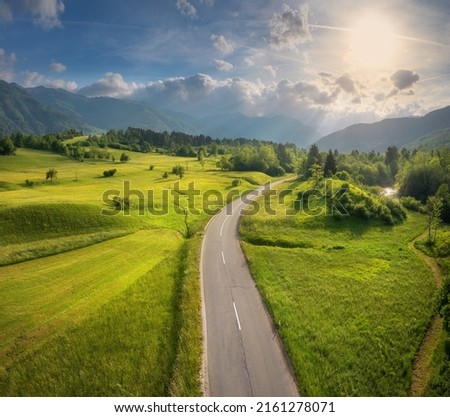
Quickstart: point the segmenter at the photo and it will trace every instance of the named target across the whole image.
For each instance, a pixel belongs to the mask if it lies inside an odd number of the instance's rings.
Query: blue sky
[[[368,1],[338,0],[332,1],[198,0],[0,0],[0,78],[28,87],[40,85],[62,88],[90,96],[107,96],[148,101],[152,105],[202,116],[238,111],[250,116],[288,115],[315,126],[324,134],[357,122],[371,122],[386,117],[418,115],[450,104],[450,2],[446,0],[390,0]]]

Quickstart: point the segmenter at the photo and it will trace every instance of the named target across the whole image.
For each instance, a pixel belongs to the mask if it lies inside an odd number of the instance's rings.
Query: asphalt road
[[[206,350],[205,365],[205,394],[209,396],[237,396],[282,397],[297,396],[298,392],[276,331],[249,270],[240,246],[237,229],[242,208],[246,207],[246,202],[238,198],[214,217],[207,226],[203,242],[201,262],[203,302],[203,314]]]

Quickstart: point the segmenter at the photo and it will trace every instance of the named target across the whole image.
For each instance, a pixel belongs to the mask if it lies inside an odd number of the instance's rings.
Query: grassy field
[[[243,247],[258,286],[273,316],[293,365],[302,394],[313,396],[408,396],[411,379],[411,369],[414,358],[434,311],[437,292],[429,268],[409,250],[407,243],[424,230],[426,222],[424,216],[409,213],[407,221],[397,226],[388,226],[378,222],[344,217],[340,221],[326,215],[312,216],[301,213],[285,216],[286,206],[281,204],[273,197],[271,207],[279,211],[275,216],[264,212],[244,218],[241,224]],[[294,183],[289,186],[294,190],[293,196],[300,190],[308,188],[312,185]],[[288,207],[293,203],[294,196],[285,200]]]
[[[184,215],[183,211],[191,201],[184,191],[192,181],[201,192],[214,188],[223,194],[233,189],[243,192],[268,179],[265,175],[257,173],[224,173],[215,168],[215,160],[207,160],[204,168],[194,159],[128,152],[132,160],[126,163],[87,160],[80,162],[46,152],[19,149],[16,156],[0,159],[0,346],[0,395],[75,396],[79,395],[126,396],[200,395],[199,377],[201,342],[200,297],[198,278],[198,257],[202,228],[210,216],[202,212]],[[115,211],[104,202],[104,190],[116,190],[123,195],[124,181],[129,181],[131,189],[144,192],[144,200],[138,201],[138,191],[134,192],[133,207],[128,214]],[[173,175],[163,178],[178,163],[186,168],[185,176],[179,183],[179,207],[163,200],[162,191],[174,189],[179,178]],[[167,215],[155,216],[140,208],[167,209]],[[45,181],[45,174],[52,167],[59,173],[53,182]],[[231,187],[232,179],[248,176],[250,181],[243,180],[238,187]],[[103,170],[118,169],[115,177],[103,178]],[[154,191],[154,198],[149,207],[148,189]],[[196,203],[201,209],[201,198],[197,197]],[[34,184],[26,186],[27,179]]]
[[[450,328],[444,326],[438,335],[439,339],[430,361],[430,368],[428,384],[424,393],[429,396],[450,396]],[[449,311],[450,297],[449,299],[450,287],[450,226],[446,225],[441,225],[437,234],[436,242],[433,247],[429,247],[426,243],[426,237],[416,243],[416,247],[424,252],[428,256],[435,258],[440,268],[443,282],[440,307],[438,314],[445,312],[441,309],[447,308]]]

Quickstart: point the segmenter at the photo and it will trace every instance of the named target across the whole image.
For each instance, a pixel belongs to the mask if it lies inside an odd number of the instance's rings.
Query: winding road
[[[205,396],[237,396],[278,397],[298,396],[296,385],[280,340],[251,275],[239,242],[238,227],[241,210],[246,207],[249,201],[258,197],[264,191],[262,187],[242,199],[237,199],[212,218],[206,229],[202,247],[201,264],[205,348],[204,369],[204,386]]]

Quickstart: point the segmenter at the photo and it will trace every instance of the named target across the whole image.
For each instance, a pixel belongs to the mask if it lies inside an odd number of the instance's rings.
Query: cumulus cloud
[[[352,78],[348,74],[344,74],[336,80],[336,85],[338,85],[343,90],[347,93],[352,94],[356,93],[355,83],[354,82]]]
[[[33,16],[34,23],[48,29],[57,27],[61,27],[60,14],[64,13],[65,7],[62,0],[0,0],[0,19],[10,21],[16,16],[20,16],[29,15]]]
[[[196,18],[197,16],[197,12],[194,6],[187,0],[177,0],[176,5],[176,6],[181,13],[183,15],[187,16],[191,18]]]
[[[14,73],[14,64],[16,61],[16,56],[14,52],[9,54],[2,48],[0,48],[0,79],[10,82],[14,79],[15,74]]]
[[[146,101],[153,105],[202,116],[210,116],[222,113],[231,113],[240,112],[250,116],[265,115],[270,116],[282,114],[302,118],[306,120],[323,113],[336,99],[339,93],[339,88],[327,89],[313,82],[292,82],[288,80],[283,80],[278,83],[264,83],[260,80],[252,82],[238,77],[221,80],[216,79],[206,74],[198,74],[191,76],[166,79],[148,83],[146,89]],[[139,95],[142,100],[143,95]]]
[[[273,78],[275,78],[277,75],[277,69],[271,65],[266,65],[262,68],[266,71],[267,74]]]
[[[391,75],[390,79],[395,88],[399,90],[403,90],[410,87],[420,79],[419,75],[410,70],[406,70],[400,69]]]
[[[296,49],[297,46],[311,39],[311,35],[308,22],[308,16],[309,8],[307,4],[301,4],[298,9],[292,9],[285,4],[283,12],[282,14],[275,13],[272,18],[269,25],[270,29],[270,36],[271,44],[274,49]]]
[[[36,72],[25,71],[23,74],[24,75],[23,84],[26,87],[30,87],[43,86],[51,88],[59,88],[67,90],[72,92],[77,90],[78,86],[75,81],[70,81],[66,82],[65,80],[59,79],[54,79],[46,77],[40,73]]]
[[[194,113],[201,116],[240,111],[245,111],[254,107],[262,93],[263,86],[258,83],[254,83],[238,78],[219,80],[215,79],[208,75],[199,73],[188,77],[171,78],[148,83],[146,89],[147,94],[146,101],[154,105],[183,112]]]
[[[215,48],[225,54],[229,54],[233,52],[234,50],[234,43],[226,39],[223,35],[219,35],[213,34],[210,38],[212,41]]]
[[[143,86],[139,86],[136,82],[126,83],[122,75],[117,73],[107,72],[101,79],[94,83],[79,90],[80,94],[90,97],[106,96],[109,97],[127,97],[136,93]]]
[[[339,93],[339,89],[335,89],[330,91],[319,87],[315,82],[304,82],[302,81],[295,83],[288,80],[283,80],[278,83],[277,90],[278,95],[286,98],[289,97],[293,101],[307,101],[314,105],[321,105],[325,106],[334,103]]]
[[[49,70],[53,72],[60,73],[64,72],[66,70],[66,66],[64,64],[55,62],[52,62],[49,66]]]
[[[224,60],[216,59],[214,61],[216,68],[222,71],[230,71],[234,68],[233,64],[230,63]]]

